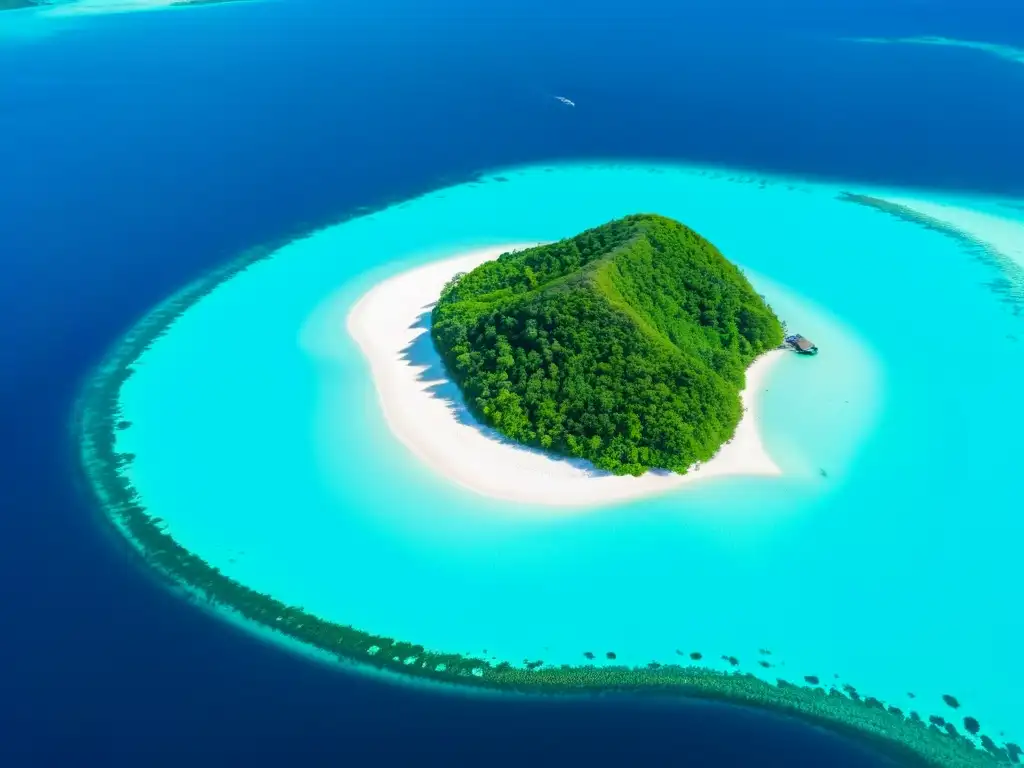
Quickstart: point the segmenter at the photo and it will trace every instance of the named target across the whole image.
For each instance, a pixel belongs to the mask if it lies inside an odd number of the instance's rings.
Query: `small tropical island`
[[[728,261],[711,243],[681,223],[658,215],[631,215],[557,242],[503,255],[447,282],[432,313],[432,338],[473,416],[515,442],[585,461],[611,474],[639,476],[654,468],[684,474],[694,465],[710,460],[734,434],[741,418],[745,371],[757,357],[783,343],[783,325],[736,265]]]
[[[954,768],[1018,765],[1024,752],[1003,733],[975,716],[965,698],[910,693],[884,701],[840,679],[839,671],[783,661],[768,645],[756,651],[690,644],[685,636],[661,660],[628,661],[621,647],[600,643],[580,645],[575,663],[530,655],[520,661],[483,650],[454,649],[442,643],[420,644],[415,637],[394,636],[301,606],[300,602],[248,583],[232,566],[195,549],[174,527],[135,471],[148,447],[133,437],[145,419],[125,392],[149,374],[145,361],[227,284],[239,285],[276,264],[289,271],[297,254],[268,247],[254,250],[195,281],[157,306],[117,342],[84,385],[73,420],[83,478],[111,523],[154,570],[193,599],[288,643],[316,651],[319,658],[411,680],[497,692],[569,695],[644,694],[713,700],[776,712],[833,730],[874,747],[900,765]],[[616,481],[642,485],[656,470],[639,477],[614,473],[558,484],[536,469],[573,461],[538,456],[520,444],[506,446],[480,433],[479,425],[445,401],[442,363],[431,320],[449,313],[454,318],[527,317],[532,302],[548,307],[549,292],[581,295],[563,297],[567,307],[588,306],[592,313],[565,320],[580,333],[594,317],[613,316],[588,327],[609,335],[609,348],[641,333],[644,346],[610,352],[630,365],[656,342],[675,345],[672,327],[695,334],[706,324],[704,352],[727,346],[719,364],[714,356],[676,364],[707,376],[735,397],[741,384],[744,411],[732,438],[706,466],[670,478],[679,481],[705,474],[717,462],[725,475],[751,471],[758,452],[718,459],[741,444],[756,448],[756,430],[741,435],[754,402],[747,393],[763,388],[763,362],[788,354],[775,348],[757,357],[757,343],[738,331],[749,321],[743,310],[758,309],[763,327],[775,334],[777,320],[765,304],[752,300],[748,281],[696,233],[662,217],[640,216],[619,220],[548,247],[529,243],[486,247],[420,263],[379,282],[353,304],[351,290],[342,288],[309,316],[311,324],[346,326],[367,360],[384,419],[396,436],[434,468],[447,468],[460,481],[478,479],[494,463],[519,486],[529,476],[531,491],[565,493],[574,504],[594,486],[604,501]],[[659,279],[661,266],[684,277],[705,258],[709,265],[694,290],[717,307],[728,307],[741,339],[727,345],[712,308],[701,307],[700,322],[678,319],[652,297],[677,295],[656,282],[648,294],[647,281]],[[474,272],[504,285],[469,302],[469,289],[486,285]],[[694,395],[718,404],[729,397],[700,389]],[[666,459],[663,466],[685,466],[687,455]],[[510,275],[520,269],[527,282],[524,291]],[[610,311],[600,305],[611,297],[623,297]],[[337,254],[334,245],[321,251],[328,262]],[[640,359],[650,376],[664,371]],[[559,267],[553,254],[566,253],[566,266]],[[778,337],[758,337],[764,350]],[[578,262],[568,258],[574,246],[581,253]],[[696,440],[681,443],[698,450]],[[676,354],[665,346],[663,358]]]

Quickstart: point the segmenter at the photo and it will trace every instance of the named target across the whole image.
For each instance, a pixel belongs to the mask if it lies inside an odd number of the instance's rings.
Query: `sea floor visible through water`
[[[1016,392],[1024,370],[1024,308],[995,284],[1006,279],[980,231],[970,240],[844,198],[842,192],[934,202],[999,217],[1002,238],[1024,230],[1021,211],[993,200],[763,176],[725,169],[624,162],[535,166],[500,171],[309,234],[223,283],[188,309],[141,355],[121,391],[117,450],[135,454],[128,475],[145,508],[179,544],[239,582],[331,621],[443,651],[512,663],[597,664],[687,663],[694,651],[712,668],[796,681],[810,675],[902,708],[959,720],[968,713],[994,738],[1021,741],[1023,666],[1020,662],[1019,568],[1024,525],[1014,511],[1024,490],[1015,460],[1015,437],[1024,426]],[[557,239],[635,211],[665,214],[696,229],[746,270],[790,328],[813,339],[822,351],[813,359],[791,356],[775,370],[761,404],[763,440],[784,476],[708,481],[656,498],[605,508],[550,514],[481,498],[430,474],[386,429],[365,360],[345,331],[344,317],[354,301],[377,281],[417,264],[493,244]],[[958,711],[943,702],[945,693],[957,697]]]

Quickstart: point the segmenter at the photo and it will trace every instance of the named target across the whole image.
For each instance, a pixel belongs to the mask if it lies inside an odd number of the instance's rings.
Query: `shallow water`
[[[677,652],[699,651],[724,670],[723,654],[739,657],[741,669],[772,679],[836,678],[891,704],[927,713],[950,714],[940,696],[952,692],[988,733],[1020,738],[1024,668],[1020,662],[1019,560],[1024,524],[1014,512],[1024,488],[1017,466],[1016,436],[1024,425],[1017,392],[1024,367],[1024,321],[993,289],[996,269],[949,236],[836,198],[842,187],[714,169],[624,164],[535,166],[498,173],[326,229],[284,247],[190,308],[144,356],[122,391],[122,410],[133,426],[119,433],[118,449],[137,454],[130,476],[148,508],[180,543],[235,579],[328,619],[439,650],[478,654],[512,662],[584,663],[583,652],[616,653],[618,663],[681,662]],[[662,498],[592,512],[526,510],[473,495],[432,476],[386,431],[365,363],[343,327],[350,305],[373,283],[408,266],[482,245],[561,238],[628,212],[659,212],[690,224],[747,269],[783,319],[822,348],[816,359],[789,357],[774,373],[763,396],[764,442],[788,475],[694,485]],[[998,202],[963,196],[957,203],[1009,218]],[[901,190],[891,195],[929,200],[928,192]]]

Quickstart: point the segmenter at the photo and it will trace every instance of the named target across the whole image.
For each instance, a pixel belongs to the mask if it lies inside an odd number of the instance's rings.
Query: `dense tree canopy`
[[[683,473],[696,462],[708,460],[733,433],[741,415],[740,397],[746,368],[758,354],[783,342],[781,323],[735,265],[726,260],[712,244],[682,224],[660,216],[634,214],[553,244],[506,254],[452,280],[443,290],[432,316],[432,337],[449,371],[476,416],[514,440],[593,462],[599,468],[619,474],[639,474],[652,467]]]

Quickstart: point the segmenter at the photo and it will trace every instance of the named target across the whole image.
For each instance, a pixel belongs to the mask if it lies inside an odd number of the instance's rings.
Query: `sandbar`
[[[508,251],[537,245],[530,243],[481,248],[409,270],[382,281],[357,300],[347,317],[347,329],[368,361],[384,418],[393,435],[438,475],[469,490],[488,497],[530,505],[578,507],[618,503],[671,491],[698,481],[733,476],[780,476],[782,471],[765,449],[757,424],[757,395],[766,390],[769,371],[787,352],[775,349],[759,357],[747,370],[746,387],[742,393],[743,415],[734,435],[712,459],[681,475],[664,471],[650,471],[640,477],[612,475],[595,469],[587,462],[562,458],[513,443],[471,416],[445,372],[439,355],[423,334],[429,333],[429,313],[446,282],[459,272],[465,272]]]
[[[1024,269],[1024,224],[1016,220],[949,204],[904,197],[886,195],[884,199],[888,202],[947,225],[961,232],[965,236],[985,245],[1021,269]]]
[[[34,6],[47,15],[55,16],[74,15],[109,14],[145,11],[172,10],[194,7],[248,1],[253,0],[73,0],[69,2],[56,2]]]

